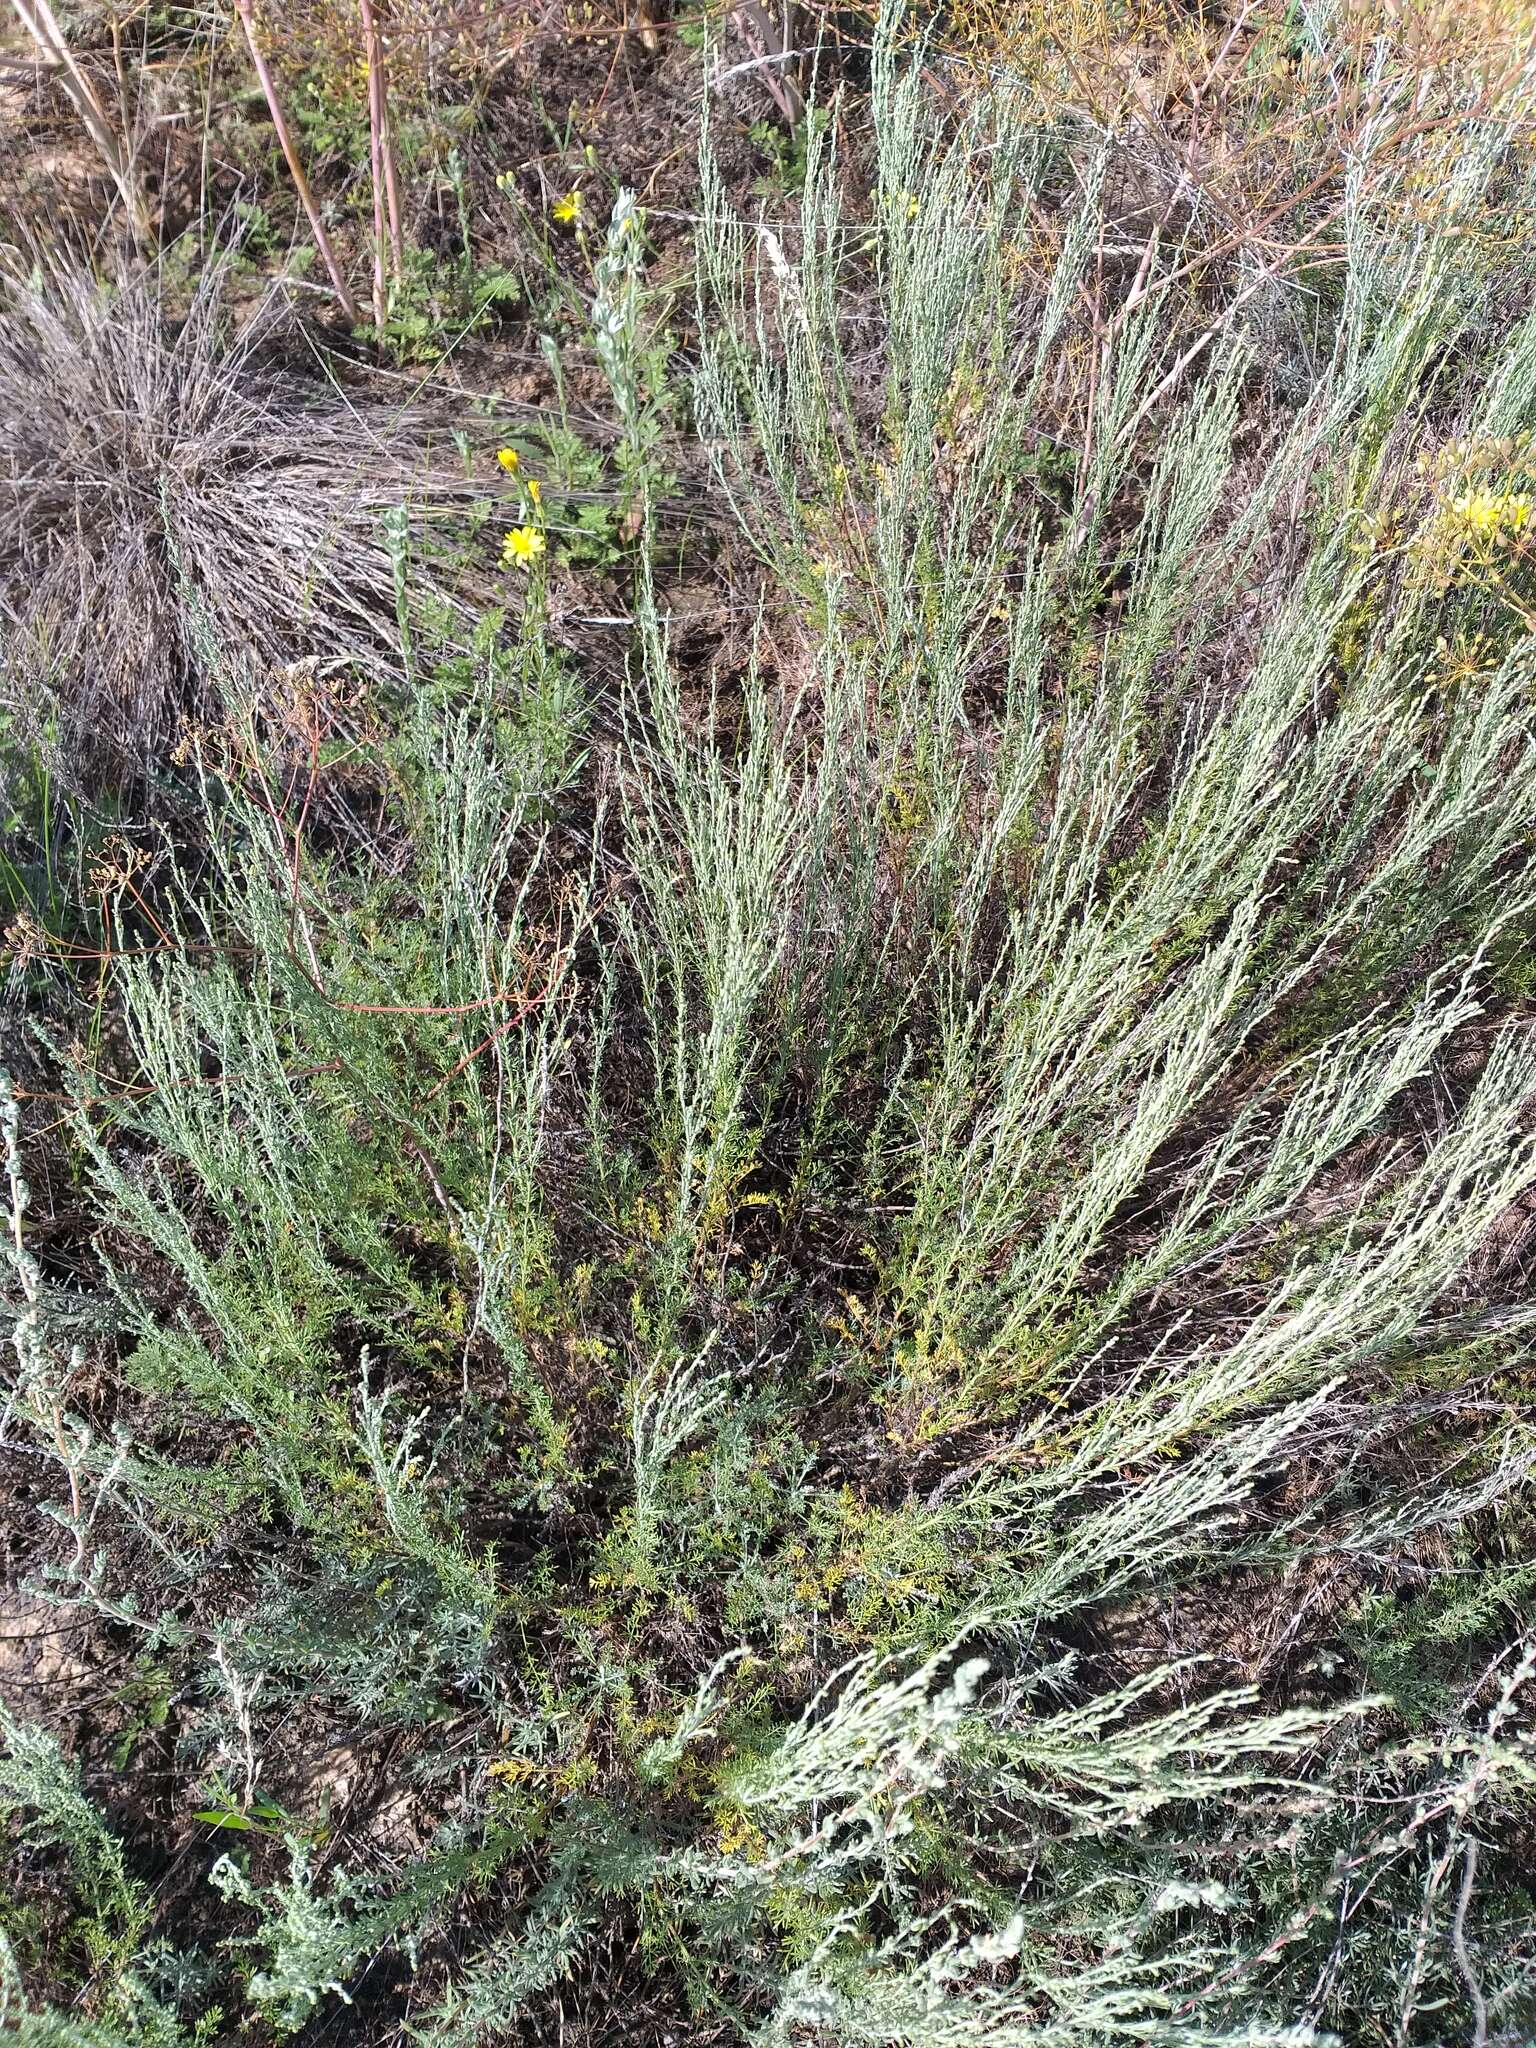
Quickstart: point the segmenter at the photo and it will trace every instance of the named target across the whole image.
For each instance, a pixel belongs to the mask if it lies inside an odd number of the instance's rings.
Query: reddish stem
[[[337,261],[291,135],[273,79],[262,52],[255,29],[251,0],[234,0],[266,102],[291,177],[340,306],[353,325],[360,324],[361,316],[356,302]]]

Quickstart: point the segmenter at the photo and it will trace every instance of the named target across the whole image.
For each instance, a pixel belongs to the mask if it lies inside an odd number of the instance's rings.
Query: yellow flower
[[[520,456],[514,448],[504,447],[497,450],[496,458],[501,467],[510,474],[515,472],[519,468]]]
[[[515,1785],[524,1784],[531,1778],[540,1774],[540,1767],[527,1757],[515,1755],[489,1763],[485,1769],[488,1777]]]
[[[524,488],[532,505],[536,508],[541,504],[541,485],[537,479],[530,478],[525,481]]]
[[[580,215],[582,206],[582,195],[579,189],[574,189],[554,204],[551,210],[552,216],[556,221],[567,224],[575,222]]]
[[[1496,492],[1485,487],[1463,493],[1452,500],[1449,509],[1455,521],[1469,537],[1484,541],[1499,541],[1518,533],[1529,524],[1533,502],[1527,493]]]
[[[504,542],[502,558],[504,566],[514,566],[529,567],[536,558],[544,553],[546,545],[543,535],[533,526],[524,525],[507,532]]]

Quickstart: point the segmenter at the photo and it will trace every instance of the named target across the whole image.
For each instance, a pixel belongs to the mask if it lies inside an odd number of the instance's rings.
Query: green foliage
[[[793,196],[803,192],[806,177],[808,143],[811,123],[824,119],[824,109],[814,109],[788,132],[779,121],[765,119],[753,123],[748,131],[751,139],[772,166],[771,173],[760,180],[755,188],[764,197]]]
[[[94,1971],[109,1983],[123,1972],[136,1951],[148,1919],[148,1898],[128,1873],[120,1845],[109,1832],[52,1738],[0,1708],[0,1735],[6,1746],[0,1762],[0,1796],[9,1812],[21,1814],[24,1840],[66,1851],[81,1910],[75,1930]]]
[[[407,251],[404,276],[389,284],[387,316],[382,331],[366,326],[359,332],[380,344],[395,361],[432,361],[450,352],[459,342],[493,327],[521,297],[523,288],[519,274],[499,263],[477,261],[467,253],[446,258],[429,250],[414,248]]]

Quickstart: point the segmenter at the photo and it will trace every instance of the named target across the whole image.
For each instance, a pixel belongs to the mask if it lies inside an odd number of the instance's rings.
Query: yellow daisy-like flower
[[[540,482],[536,479],[530,478],[525,480],[524,489],[532,505],[536,508],[540,505],[542,492]]]
[[[559,222],[567,224],[573,223],[579,218],[582,207],[582,195],[579,189],[574,189],[551,207],[552,218]]]
[[[1452,500],[1450,508],[1453,517],[1470,536],[1487,541],[1501,541],[1522,531],[1531,520],[1532,498],[1526,493],[1498,492],[1484,488],[1464,493]]]
[[[502,559],[505,566],[529,567],[546,549],[545,537],[531,525],[524,525],[507,532],[503,546]]]
[[[509,447],[504,447],[497,450],[496,458],[501,467],[510,474],[516,472],[519,466],[520,457],[517,450]]]

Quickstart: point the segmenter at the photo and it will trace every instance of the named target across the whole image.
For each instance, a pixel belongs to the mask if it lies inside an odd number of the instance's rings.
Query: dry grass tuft
[[[77,259],[52,257],[0,280],[0,412],[11,425],[0,449],[0,710],[73,772],[143,770],[188,719],[209,716],[278,667],[312,656],[378,676],[399,661],[396,609],[402,505],[425,517],[430,485],[434,519],[460,522],[470,488],[453,444],[432,415],[358,399],[296,366],[297,326],[275,292],[239,321],[231,309],[226,263],[208,268],[180,318],[168,318],[155,269],[123,270],[105,287]],[[464,574],[441,549],[434,598]]]

